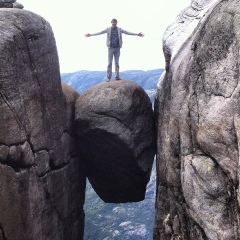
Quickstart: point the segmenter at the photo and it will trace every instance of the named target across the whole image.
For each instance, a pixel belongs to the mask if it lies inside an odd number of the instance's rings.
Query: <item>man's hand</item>
[[[88,33],[84,35],[86,36],[84,37],[90,37],[92,35]]]
[[[140,33],[137,34],[137,36],[142,37],[144,37],[144,34],[140,32]]]

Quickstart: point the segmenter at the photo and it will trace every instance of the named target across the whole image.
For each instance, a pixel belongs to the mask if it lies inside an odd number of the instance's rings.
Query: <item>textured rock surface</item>
[[[25,240],[82,239],[84,215],[83,210],[85,179],[82,166],[76,156],[71,123],[74,117],[72,113],[77,93],[63,85],[64,95],[61,86],[57,52],[54,37],[50,25],[43,19],[37,15],[23,10],[13,9],[1,9],[0,14],[0,61],[1,65],[0,76],[0,239],[9,240]]]
[[[222,239],[226,240],[239,239],[240,234],[239,193],[239,137],[240,127],[239,104],[239,58],[240,36],[240,2],[235,0],[221,1],[213,7],[209,9],[198,25],[176,54],[174,59],[166,59],[168,67],[165,74],[160,79],[155,107],[157,115],[158,134],[157,167],[157,190],[155,228],[154,239]],[[170,49],[172,42],[165,41],[166,49]]]
[[[116,81],[112,82],[99,84],[84,92],[76,102],[76,120],[75,124],[78,137],[80,155],[85,161],[87,175],[93,187],[100,197],[106,202],[123,202],[140,201],[144,199],[146,189],[146,185],[149,179],[155,152],[154,145],[154,130],[153,113],[150,100],[146,93],[140,86],[133,82],[129,81]]]
[[[16,0],[0,0],[0,8],[15,8],[22,9],[25,7],[20,3],[16,2]]]
[[[194,32],[197,27],[199,23],[205,16],[205,14],[208,14],[208,10],[220,0],[192,0],[190,6],[185,9],[178,15],[176,19],[166,30],[163,36],[163,49],[165,57],[166,63],[166,69],[168,69],[170,63],[174,58],[179,51],[188,41],[188,40]]]
[[[21,3],[15,2],[13,4],[13,8],[23,9],[24,7]]]

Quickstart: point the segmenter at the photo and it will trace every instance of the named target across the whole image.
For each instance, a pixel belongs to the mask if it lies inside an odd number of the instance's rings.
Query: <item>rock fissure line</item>
[[[200,122],[200,117],[199,110],[200,112],[199,104],[199,100],[198,95],[195,91],[194,94],[194,95],[196,98],[197,112],[196,110],[197,114],[197,128],[199,126]]]
[[[33,155],[34,154],[38,153],[42,151],[46,151],[49,155],[49,152],[53,149],[45,148],[40,148],[37,150],[32,150]],[[31,145],[29,142],[30,146],[31,146]]]
[[[194,228],[194,226],[198,228],[198,229],[194,231],[197,231],[197,236],[194,237],[201,237],[201,240],[208,240],[208,239],[205,233],[203,228],[191,217],[189,217],[190,219],[193,223],[192,224]],[[191,211],[195,213],[196,215],[197,213],[192,209]],[[199,235],[199,230],[200,232],[201,235]],[[193,238],[197,240],[199,239],[195,238]]]
[[[41,151],[45,151],[49,153],[51,150],[51,149],[44,148],[40,148],[37,150],[33,150],[33,146],[31,142],[31,141],[28,140],[26,141],[13,144],[7,145],[3,143],[0,143],[0,146],[4,146],[8,147],[15,146],[19,146],[21,147],[25,142],[29,143],[29,144],[31,148],[31,150],[33,154],[37,153]]]
[[[238,81],[232,92],[230,96],[225,98],[232,98],[233,96],[234,94],[235,96],[235,91],[237,90],[239,86],[239,82]]]
[[[21,165],[21,159],[19,162],[15,162],[11,160],[12,161],[0,161],[0,164],[6,166],[10,167],[16,172],[20,172],[26,170],[28,170],[35,166],[35,165],[34,161],[33,164],[30,165],[25,167]],[[39,176],[40,179],[49,173],[55,171],[61,170],[68,166],[71,160],[70,161],[66,163],[62,163],[61,165],[57,166],[53,166],[53,163],[52,165],[50,160],[49,164],[50,168],[44,175]],[[37,150],[36,154],[38,152]],[[16,145],[11,145],[14,146]],[[45,150],[44,148],[43,150]],[[42,151],[41,149],[40,151]]]
[[[230,217],[230,220],[232,227],[233,225],[234,233],[237,237],[238,236],[240,235],[236,232],[239,232],[240,230],[238,223],[239,223],[238,214],[239,213],[238,209],[239,207],[237,199],[236,189],[231,186],[228,185],[228,187],[230,194],[227,200],[226,204],[228,207],[226,208],[228,213]],[[233,184],[231,179],[228,180]]]
[[[47,170],[44,174],[37,174],[38,178],[40,179],[46,177],[48,174],[49,173],[53,172],[54,170],[52,172],[52,169]],[[34,166],[33,165],[33,167],[34,167]]]
[[[190,149],[191,149],[190,152],[193,152],[193,150],[195,147],[194,139],[193,135],[194,133],[192,132],[194,132],[191,122],[192,122],[191,111],[190,107],[189,106],[190,103],[189,100],[188,101],[188,105],[187,103],[188,109],[188,113],[189,123],[188,125],[190,134],[189,136],[191,144]],[[190,97],[187,99],[192,99],[191,98],[191,95]],[[179,144],[179,148],[181,147]]]
[[[55,211],[56,212],[58,217],[60,221],[64,223],[66,221],[70,218],[77,209],[77,208],[72,210],[68,215],[69,216],[67,216],[63,218],[62,215],[57,208],[57,206],[54,206],[56,205],[52,202],[51,197],[51,193],[47,192],[45,192],[47,196],[48,194],[48,199],[52,207]]]
[[[29,135],[31,134],[27,134],[27,141],[33,154],[35,154],[34,147],[30,139],[31,136]]]
[[[218,202],[223,204],[227,204],[225,203],[227,202],[219,200],[219,198],[220,198],[224,196],[223,194],[218,196],[215,195],[210,193],[211,191],[212,190],[208,188],[208,184],[209,185],[207,181],[200,175],[195,167],[196,166],[191,165],[194,171],[196,176],[197,176],[197,180],[198,178],[202,180],[201,181],[205,183],[205,187],[207,191],[203,191],[209,196],[210,196],[210,199]]]
[[[1,143],[0,141],[0,146],[5,146],[10,148],[12,146],[20,146],[20,147],[26,142],[30,145],[32,153],[34,154],[40,152],[40,151],[44,151],[44,150],[48,152],[48,154],[50,150],[51,152],[51,149],[44,148],[40,148],[37,150],[33,150],[33,146],[30,140],[25,140],[25,141],[13,144],[7,145],[5,143]]]
[[[16,36],[13,36],[14,43],[17,47],[20,53],[22,54],[22,48],[16,41]]]
[[[32,167],[34,166],[24,167],[22,165],[20,166],[12,161],[8,161],[10,162],[0,162],[0,165],[6,166],[11,168],[14,172],[18,173],[19,172],[28,170]]]
[[[75,138],[74,134],[70,133],[70,131],[69,131],[66,129],[62,131],[61,135],[57,138],[52,138],[50,135],[49,138],[54,141],[58,141],[62,139],[60,138],[62,138],[64,134],[68,134],[70,137],[74,139]],[[37,152],[41,150],[45,150],[49,152],[49,151],[53,150],[51,149],[45,148],[47,149],[41,149],[39,150],[38,148]],[[34,153],[36,152],[35,150]]]
[[[214,157],[209,154],[204,153],[207,155],[205,156],[207,156],[216,164],[221,171],[224,176],[225,174],[225,179],[228,179],[231,183],[232,187],[233,186],[235,185],[233,181],[230,176],[230,174],[226,172],[224,168],[222,168],[220,164]]]
[[[233,115],[233,123],[234,131],[236,135],[237,143],[238,152],[239,160],[239,164],[240,162],[240,148],[239,150],[240,146],[240,131],[238,134],[238,130],[236,126],[236,117],[234,113]],[[240,180],[239,178],[238,181]]]
[[[129,125],[125,124],[123,120],[117,117],[110,114],[108,114],[104,112],[94,112],[96,113],[96,117],[94,114],[94,117],[101,118],[103,115],[103,117],[107,117],[115,119],[126,127],[127,129],[132,130],[130,129],[129,129]]]
[[[29,39],[26,35],[26,34],[20,27],[15,24],[12,25],[15,27],[20,31],[25,39],[27,49],[27,53],[29,57],[31,66],[32,67],[32,71],[33,71],[36,77],[38,84],[39,87],[41,88],[40,80],[36,71],[36,67],[34,63],[33,57],[32,57],[28,42],[29,40]],[[41,94],[43,95],[42,92],[41,90]]]
[[[184,194],[183,195],[182,187],[178,187],[178,191],[177,195],[172,191],[171,187],[167,187],[168,191],[170,191],[172,195],[173,196],[174,196],[180,206],[177,206],[175,210],[174,209],[172,213],[169,213],[169,214],[171,218],[171,224],[172,232],[173,236],[178,237],[183,237],[183,239],[189,239],[190,232],[188,231],[186,231],[186,227],[183,227],[187,225],[186,224],[186,218],[184,222],[183,220],[181,225],[181,223],[182,222],[178,221],[179,225],[179,232],[177,233],[175,233],[174,228],[174,216],[176,216],[177,214],[178,218],[181,214],[185,216],[183,217],[187,217],[185,212],[187,211],[185,204],[184,205],[185,201]],[[168,192],[168,196],[170,196],[169,194]],[[183,226],[182,229],[181,226]]]
[[[50,196],[49,201],[52,207],[55,211],[56,212],[58,217],[61,222],[65,222],[64,221],[62,218],[60,213],[57,208],[53,203],[51,199],[51,198]]]
[[[49,174],[53,172],[61,171],[62,170],[67,167],[68,167],[69,163],[70,165],[71,159],[69,162],[61,165],[62,166],[55,167],[51,166],[51,165],[49,162],[50,166],[50,170],[45,173],[43,174],[45,175],[39,176],[38,175],[39,179],[43,179],[44,178]]]
[[[72,214],[73,216],[74,214],[78,209],[77,207],[76,209],[74,209],[70,212],[68,216],[67,216],[63,219],[61,219],[62,222],[66,222],[70,217],[71,219]],[[59,212],[59,214],[60,214],[60,213]]]
[[[42,26],[43,24],[42,30],[46,30],[46,23],[47,23],[45,19],[43,18],[41,18]]]
[[[0,89],[0,95],[13,114],[16,120],[16,121],[20,128],[21,129],[25,131],[26,134],[27,132],[25,128],[20,119],[15,112],[15,111],[12,105],[7,99],[2,91]]]
[[[0,234],[2,235],[3,239],[3,240],[7,240],[7,238],[6,237],[2,226],[0,222]],[[1,236],[0,235],[0,237],[1,237]]]

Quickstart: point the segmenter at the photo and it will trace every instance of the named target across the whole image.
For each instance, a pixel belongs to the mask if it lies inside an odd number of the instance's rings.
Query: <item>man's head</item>
[[[116,27],[117,23],[117,19],[113,18],[111,21],[112,27]]]

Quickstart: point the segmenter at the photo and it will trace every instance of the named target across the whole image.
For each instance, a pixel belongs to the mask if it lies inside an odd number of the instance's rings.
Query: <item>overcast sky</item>
[[[175,18],[179,12],[190,4],[191,0],[170,1],[168,0],[150,0],[146,1],[140,0],[122,0],[118,2],[110,0],[73,0],[69,1],[45,0],[18,0],[18,2],[23,4],[25,9],[36,13],[42,16],[51,24],[56,40],[59,56],[61,73],[72,72],[80,70],[98,70],[105,71],[107,64],[106,34],[88,38],[83,35],[87,33],[94,33],[105,29],[110,26],[111,18],[117,18],[119,27],[135,33],[143,32],[146,36],[142,38],[135,36],[123,35],[123,48],[121,49],[120,66],[120,71],[129,70],[149,70],[153,69],[164,68],[164,59],[162,51],[162,36],[165,29]]]

